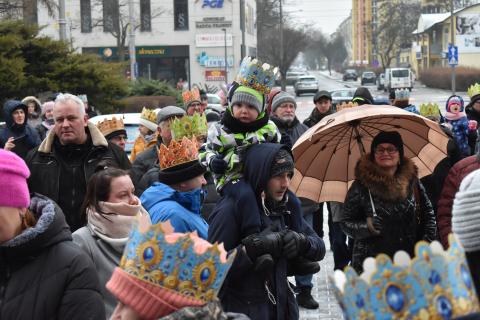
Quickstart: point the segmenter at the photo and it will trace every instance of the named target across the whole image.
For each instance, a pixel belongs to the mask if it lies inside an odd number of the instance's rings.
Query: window
[[[152,31],[151,28],[151,5],[150,0],[140,0],[140,30],[143,32],[148,32]]]
[[[91,1],[89,0],[80,0],[80,4],[81,24],[81,32],[84,33],[90,33],[92,30],[91,6]]]
[[[118,0],[103,0],[103,26],[104,32],[118,32],[119,30],[119,5]]]
[[[179,31],[188,30],[189,28],[188,4],[188,0],[174,0],[174,30]]]

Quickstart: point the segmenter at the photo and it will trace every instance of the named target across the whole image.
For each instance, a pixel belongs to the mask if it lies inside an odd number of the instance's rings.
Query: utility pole
[[[136,69],[137,71],[136,62],[135,38],[135,26],[134,9],[134,5],[133,0],[129,0],[128,2],[129,10],[129,47],[130,69],[130,77],[133,82],[136,78]]]
[[[224,64],[225,80],[225,84],[228,85],[228,81],[227,64],[227,32],[226,28],[222,28],[222,31],[224,31],[224,60],[225,66]]]
[[[451,42],[452,46],[455,46],[455,36],[454,17],[454,9],[453,0],[450,0],[450,22],[451,38]],[[456,87],[456,82],[455,65],[451,65],[451,77],[452,95],[455,95]]]
[[[279,5],[280,25],[280,53],[280,70],[283,70],[284,50],[283,20],[283,15],[282,0],[279,0]],[[286,90],[286,72],[285,70],[285,74],[281,73],[282,78],[281,85],[282,92]]]
[[[58,21],[59,25],[59,37],[61,41],[65,41],[67,40],[66,31],[66,23],[65,4],[65,0],[59,0],[59,17]]]

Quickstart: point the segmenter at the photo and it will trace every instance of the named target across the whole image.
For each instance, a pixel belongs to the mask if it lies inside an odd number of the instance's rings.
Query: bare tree
[[[55,0],[0,0],[0,16],[7,19],[17,19],[22,18],[25,22],[33,24],[37,24],[38,22],[37,18],[38,6],[39,4],[44,6],[47,10],[49,15],[54,16],[55,13],[58,7]]]

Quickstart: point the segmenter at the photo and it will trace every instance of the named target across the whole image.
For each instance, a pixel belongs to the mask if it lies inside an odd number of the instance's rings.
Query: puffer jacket
[[[61,209],[48,198],[35,194],[31,200],[30,209],[37,219],[36,225],[23,231],[20,235],[0,245],[0,319],[11,320],[89,319],[94,320],[105,319],[105,311],[102,297],[100,292],[99,281],[93,264],[86,254],[72,242],[72,238]]]
[[[403,250],[413,256],[415,243],[420,240],[432,241],[436,239],[436,223],[432,207],[424,188],[417,177],[417,168],[411,160],[404,158],[394,177],[386,176],[377,165],[369,159],[370,155],[366,155],[359,160],[355,169],[355,180],[349,190],[345,200],[341,225],[342,229],[347,235],[355,240],[353,249],[352,266],[358,272],[362,272],[363,261],[368,257],[373,257],[382,252],[392,257],[397,250]],[[382,219],[382,228],[380,236],[373,234],[367,227],[366,218],[374,216],[369,194],[370,190],[377,215]],[[414,187],[417,183],[420,199],[415,199]],[[417,212],[417,202],[421,206]]]
[[[438,204],[437,218],[439,234],[442,245],[446,248],[448,247],[448,236],[452,231],[452,208],[455,195],[459,189],[461,183],[465,176],[474,171],[480,168],[480,154],[468,157],[456,163],[450,170],[444,181],[443,187]]]

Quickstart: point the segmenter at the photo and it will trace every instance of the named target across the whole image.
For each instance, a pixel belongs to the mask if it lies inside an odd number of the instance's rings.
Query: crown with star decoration
[[[374,258],[368,258],[363,262],[364,272],[360,277],[350,266],[344,272],[337,270],[330,279],[334,286],[334,293],[347,319],[453,319],[458,317],[480,313],[480,308],[475,291],[474,284],[471,276],[463,249],[451,233],[449,237],[450,246],[448,250],[444,251],[440,243],[435,241],[429,245],[421,240],[415,247],[416,257],[411,260],[407,252],[399,251],[394,256],[394,263],[387,255],[381,254]]]
[[[191,103],[195,101],[201,102],[201,100],[200,93],[198,88],[194,88],[191,90],[186,90],[182,92],[182,98],[185,106],[187,106]]]
[[[402,100],[409,100],[410,96],[410,91],[407,89],[398,89],[396,90],[395,91],[395,100],[401,101]]]
[[[96,124],[97,127],[101,132],[104,136],[106,136],[114,132],[118,131],[125,130],[123,119],[114,117],[111,118],[113,119],[105,119],[102,121]]]
[[[475,84],[470,86],[468,89],[467,93],[470,98],[474,97],[475,96],[480,94],[480,85],[479,83],[475,83]]]
[[[235,82],[243,86],[249,87],[265,95],[269,94],[275,82],[275,78],[278,71],[278,68],[262,62],[256,58],[252,59],[251,57],[245,57],[242,61],[238,74],[237,74]]]
[[[207,303],[216,298],[235,256],[235,252],[227,258],[227,253],[222,244],[211,244],[205,240],[200,238],[196,232],[190,233],[174,233],[172,225],[168,222],[152,225],[147,227],[141,225],[137,222],[133,224],[119,267],[127,274],[151,285],[168,289],[175,294]]]
[[[419,111],[422,116],[427,117],[440,117],[441,115],[440,110],[438,104],[434,103],[425,103],[420,105],[420,109]]]
[[[179,141],[183,139],[183,137],[191,138],[194,137],[201,139],[207,137],[208,127],[206,116],[204,112],[203,114],[196,113],[192,116],[184,116],[180,118],[176,118],[171,122],[170,127],[172,135],[172,139]]]

